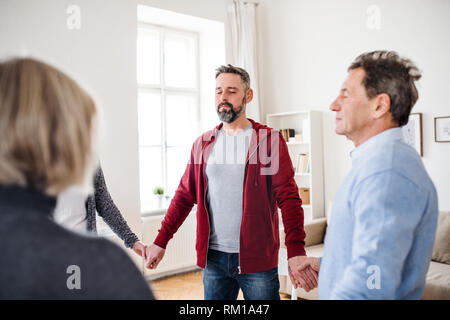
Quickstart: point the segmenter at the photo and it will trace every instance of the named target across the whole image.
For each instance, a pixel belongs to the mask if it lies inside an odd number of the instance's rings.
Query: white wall
[[[60,68],[82,83],[87,90],[91,92],[103,111],[105,132],[99,153],[110,193],[131,227],[140,237],[141,223],[139,193],[137,107],[136,60],[137,4],[144,4],[210,19],[225,22],[226,18],[225,0],[192,0],[188,1],[172,0],[157,1],[121,0],[110,1],[104,0],[0,0],[0,56],[24,54],[40,58]],[[81,10],[81,30],[69,30],[66,26],[66,21],[69,16],[66,12],[68,5],[78,5]]]
[[[334,115],[328,108],[331,102],[335,98],[346,75],[346,68],[358,54],[369,50],[382,49],[394,50],[414,60],[423,72],[423,77],[419,83],[419,100],[412,112],[423,112],[423,127],[424,163],[438,190],[440,209],[450,210],[450,143],[434,143],[434,117],[446,115],[450,115],[450,106],[446,94],[450,88],[450,44],[449,40],[450,26],[450,0],[398,0],[394,1],[382,0],[317,0],[261,0],[258,7],[260,87],[264,114],[310,108],[324,111],[325,204],[332,200],[337,189],[350,167],[348,152],[353,148],[352,144],[343,137],[334,134]],[[368,5],[378,5],[381,10],[381,30],[369,30],[366,26]]]

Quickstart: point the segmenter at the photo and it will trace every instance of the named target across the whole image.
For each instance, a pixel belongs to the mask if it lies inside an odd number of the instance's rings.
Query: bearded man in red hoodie
[[[304,246],[305,233],[303,227],[304,218],[293,169],[286,143],[279,132],[246,117],[246,105],[254,98],[248,73],[241,68],[228,65],[219,67],[216,71],[216,109],[221,122],[216,128],[201,135],[193,144],[190,159],[153,244],[147,248],[147,268],[155,269],[164,255],[167,244],[196,204],[197,226],[196,246],[198,267],[203,268],[204,297],[208,300],[235,300],[241,288],[245,299],[276,300],[280,298],[279,293],[278,265],[279,235],[278,207],[280,208],[283,221],[291,280],[295,287],[299,286],[308,291],[317,286],[317,275],[311,268],[298,272],[298,268],[306,257]]]

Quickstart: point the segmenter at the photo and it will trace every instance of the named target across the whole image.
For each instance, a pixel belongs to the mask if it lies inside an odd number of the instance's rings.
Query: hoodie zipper
[[[209,249],[209,245],[211,229],[209,214],[208,208],[206,204],[206,199],[208,186],[206,181],[206,186],[204,196],[204,206],[207,214],[208,226],[209,226],[208,235],[207,248],[206,252],[205,267],[206,269],[207,263],[207,258]],[[205,173],[205,167],[204,169],[204,175]]]
[[[204,197],[204,204],[203,202],[206,211],[209,229],[208,232],[208,237],[206,254],[205,263],[205,269],[207,265],[207,259],[209,248],[210,237],[211,229],[210,219],[208,207],[206,202],[207,196],[208,185],[206,177],[206,165],[207,159],[204,158],[204,149],[202,154],[203,164],[203,181],[205,186]],[[213,143],[214,143],[216,135],[214,135],[211,142],[207,145],[206,144],[205,149],[207,148],[209,144]]]

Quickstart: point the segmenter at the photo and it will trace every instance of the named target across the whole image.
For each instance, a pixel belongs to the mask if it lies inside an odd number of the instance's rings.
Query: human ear
[[[390,97],[389,95],[385,93],[381,93],[375,97],[375,103],[374,108],[375,106],[374,114],[375,118],[380,118],[382,117],[390,111],[390,103],[391,105]]]
[[[246,102],[247,104],[251,102],[253,98],[253,90],[250,88],[249,88],[246,93],[245,96]]]

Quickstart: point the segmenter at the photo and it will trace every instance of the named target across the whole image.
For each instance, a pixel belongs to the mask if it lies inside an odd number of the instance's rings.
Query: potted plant
[[[163,199],[164,195],[164,188],[157,186],[153,189],[153,194],[155,195],[156,201],[158,208],[161,208],[162,206]]]

